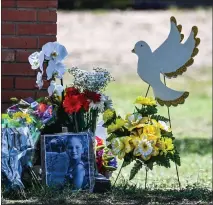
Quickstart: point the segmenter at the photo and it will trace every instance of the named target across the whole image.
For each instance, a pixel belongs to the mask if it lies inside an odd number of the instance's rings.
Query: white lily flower
[[[41,89],[43,86],[42,73],[40,72],[37,73],[37,77],[36,84],[37,84],[39,89]]]
[[[64,64],[60,62],[56,63],[55,61],[51,60],[50,60],[48,64],[48,66],[46,70],[47,76],[47,80],[51,79],[54,73],[55,75],[56,73],[56,77],[60,79],[62,78],[65,72],[66,71],[65,66]]]
[[[42,51],[40,52],[35,52],[31,54],[28,58],[29,63],[31,64],[31,68],[34,69],[34,70],[39,68],[39,66],[43,74],[43,67],[44,55]]]
[[[59,96],[61,96],[61,92],[62,93],[64,89],[62,85],[56,84],[56,82],[55,81],[51,81],[50,86],[48,88],[49,97],[50,96],[54,95],[52,94],[55,93]]]
[[[51,60],[51,59],[55,61],[57,63],[62,61],[68,54],[68,53],[65,47],[57,42],[50,42],[46,43],[42,48],[43,53],[44,51],[45,59],[47,60]]]

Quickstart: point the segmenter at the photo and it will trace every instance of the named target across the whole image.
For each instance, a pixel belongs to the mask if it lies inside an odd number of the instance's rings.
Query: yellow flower
[[[161,150],[161,154],[165,154],[165,155],[169,152],[173,154],[174,152],[174,145],[172,139],[170,138],[165,137],[165,138],[158,139],[160,140],[157,142],[157,146],[159,147],[159,150]]]
[[[131,131],[136,128],[140,128],[144,126],[146,122],[147,123],[149,122],[149,118],[147,117],[142,117],[142,115],[138,113],[134,113],[136,114],[129,114],[126,116],[125,123],[126,121],[125,126],[129,131]]]
[[[125,123],[125,121],[123,119],[119,118],[117,118],[115,123],[110,124],[107,129],[107,132],[110,133],[111,133],[123,127]]]
[[[141,156],[142,158],[142,159],[146,160],[150,159],[150,158],[152,154],[153,148],[151,144],[147,139],[144,139],[140,141],[138,145],[134,150],[133,155],[136,156]]]
[[[151,97],[146,97],[138,96],[135,101],[135,104],[148,105],[152,106],[155,105],[156,105],[156,101]]]
[[[159,127],[154,125],[146,124],[143,129],[143,134],[148,136],[151,135],[155,135],[158,139],[161,135],[160,128]]]
[[[131,152],[133,148],[130,143],[131,137],[127,136],[127,137],[114,138],[111,142],[112,148],[112,152],[113,154],[118,156],[119,159],[121,159],[126,155],[124,154]]]
[[[29,114],[27,113],[19,112],[17,112],[13,114],[13,119],[15,120],[19,120],[21,118],[26,120],[26,123],[31,124],[32,122],[32,120]]]
[[[103,118],[104,122],[106,122],[112,119],[115,113],[113,110],[109,109],[107,109],[103,114]]]

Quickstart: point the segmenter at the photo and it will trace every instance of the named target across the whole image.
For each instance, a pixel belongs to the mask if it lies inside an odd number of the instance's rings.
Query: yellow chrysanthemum
[[[123,119],[119,118],[117,118],[115,123],[112,123],[112,124],[108,126],[107,131],[109,133],[111,133],[123,127],[125,123],[125,121]]]
[[[146,97],[138,96],[135,101],[135,104],[148,105],[152,106],[155,105],[156,105],[156,101],[151,97]]]
[[[114,114],[114,111],[110,109],[107,109],[103,114],[103,118],[104,122],[106,122],[113,118]]]
[[[173,153],[174,153],[174,146],[173,142],[171,138],[164,137],[164,138],[159,139],[159,141],[157,143],[158,146],[160,151],[161,151],[161,154],[165,154],[165,156],[168,152]]]
[[[120,160],[121,159],[126,155],[124,154],[131,152],[133,148],[130,143],[131,137],[127,137],[129,136],[125,137],[115,138],[111,141],[112,148],[112,152],[115,156],[116,154]]]

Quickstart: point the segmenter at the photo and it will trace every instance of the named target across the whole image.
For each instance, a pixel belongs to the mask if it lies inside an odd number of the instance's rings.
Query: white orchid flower
[[[44,54],[41,50],[41,52],[35,52],[31,54],[28,58],[29,63],[31,64],[31,68],[34,69],[34,70],[39,68],[40,66],[40,69],[42,72],[43,75],[43,66],[44,58]]]
[[[37,78],[36,83],[39,89],[41,89],[43,86],[42,73],[40,72],[37,73]]]
[[[45,44],[42,48],[43,53],[44,53],[46,61],[47,60],[53,60],[57,63],[62,61],[68,54],[68,53],[65,47],[62,45],[56,42],[49,42]]]
[[[60,62],[56,63],[55,61],[51,60],[48,62],[48,66],[46,70],[47,76],[47,80],[50,80],[52,78],[53,74],[56,74],[56,77],[60,79],[62,78],[65,72],[66,71],[65,66],[64,64]]]
[[[64,89],[62,85],[56,84],[56,82],[55,81],[51,81],[50,86],[48,88],[49,97],[50,96],[54,95],[52,94],[55,93],[59,96],[61,96],[61,92],[62,93]]]
[[[40,65],[39,60],[39,52],[35,52],[31,54],[28,58],[29,63],[31,64],[31,68],[34,69],[38,69]]]

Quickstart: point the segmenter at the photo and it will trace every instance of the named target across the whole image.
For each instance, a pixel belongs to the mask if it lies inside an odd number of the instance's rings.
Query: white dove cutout
[[[177,25],[175,17],[172,16],[170,19],[171,25],[170,33],[165,41],[153,52],[147,43],[143,41],[136,42],[134,49],[131,51],[138,56],[138,63],[137,72],[141,79],[150,85],[153,89],[156,101],[162,106],[165,105],[169,107],[170,105],[176,106],[185,102],[185,99],[189,96],[189,92],[185,92],[177,91],[167,87],[160,79],[160,73],[169,78],[175,78],[179,75],[186,71],[188,67],[192,65],[194,61],[193,57],[197,55],[198,51],[199,51],[197,47],[200,43],[200,39],[196,37],[199,29],[195,26],[193,26],[190,35],[185,43],[181,43],[184,37],[181,33],[182,27],[181,25]]]

